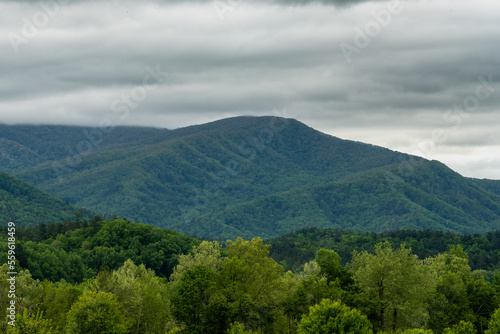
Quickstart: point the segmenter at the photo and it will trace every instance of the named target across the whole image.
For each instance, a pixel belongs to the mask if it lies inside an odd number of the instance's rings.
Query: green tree
[[[79,298],[77,302],[73,305],[67,316],[66,334],[124,334],[128,332],[128,324],[122,307],[119,303],[116,296],[110,293],[93,291],[85,291]]]
[[[474,322],[475,317],[469,305],[469,299],[467,291],[467,286],[472,280],[471,270],[468,262],[468,258],[461,246],[451,246],[448,252],[442,253],[432,258],[425,259],[430,271],[433,272],[436,279],[436,288],[429,305],[429,309],[430,317],[428,325],[436,334],[442,333],[446,329],[458,324],[461,320]]]
[[[223,268],[227,273],[237,284],[237,288],[241,291],[248,294],[250,298],[253,302],[266,302],[274,300],[281,291],[281,279],[284,271],[282,266],[277,263],[272,259],[268,257],[270,245],[265,245],[259,237],[250,241],[246,241],[239,237],[236,241],[227,241],[228,259],[224,262]]]
[[[397,334],[433,334],[432,330],[416,328],[409,328],[411,329],[406,329],[397,331]],[[379,332],[379,334],[385,333],[383,332]]]
[[[33,279],[29,270],[20,270],[18,274],[15,277],[15,312],[20,317],[26,315],[26,319],[30,318],[36,310],[43,302],[43,288],[39,280]],[[7,274],[10,270],[7,264],[3,264],[0,268],[0,312],[1,316],[0,321],[0,331],[6,331],[7,327],[7,307],[10,307],[9,291],[11,287],[11,276]]]
[[[308,312],[310,306],[316,305],[324,299],[337,299],[341,297],[341,290],[335,282],[328,282],[325,276],[318,271],[315,275],[309,275],[307,279],[298,279],[292,287],[290,283],[287,284],[286,292],[282,302],[286,318],[287,316],[289,332],[291,332],[298,324],[302,316]],[[291,282],[290,272],[285,277],[286,281]]]
[[[488,325],[488,329],[485,332],[485,334],[500,334],[500,308],[496,310],[491,317]]]
[[[337,302],[334,302],[328,299],[324,299],[320,304],[310,307],[309,313],[303,317],[299,325],[298,332],[300,334],[372,334],[372,326],[368,319],[358,311],[350,308]]]
[[[474,318],[473,324],[478,332],[482,332],[484,328],[488,328],[488,322],[492,315],[499,306],[499,295],[493,285],[485,280],[483,276],[480,272],[473,272],[471,276],[471,280],[467,282],[466,286],[467,290],[467,294],[468,306]]]
[[[321,248],[323,249],[317,250],[315,261],[319,266],[322,274],[324,274],[329,282],[337,282],[344,289],[349,289],[354,282],[351,273],[342,267],[341,262],[341,257],[334,251]]]
[[[271,331],[275,318],[279,316],[279,303],[286,291],[282,279],[283,267],[268,257],[269,245],[265,245],[259,237],[248,242],[239,237],[236,241],[227,241],[227,249],[228,257],[224,262],[221,271],[221,278],[222,286],[228,299],[231,313],[231,321],[243,321],[248,329],[255,329],[259,327]]]
[[[16,301],[18,308],[18,314],[24,314],[24,310],[28,310],[28,317],[34,312],[36,308],[42,304],[43,300],[43,288],[39,280],[33,278],[29,270],[21,270],[16,277]]]
[[[43,318],[42,313],[38,310],[36,314],[28,315],[28,310],[24,308],[23,314],[16,317],[16,320],[14,330],[7,332],[14,334],[53,334],[57,333],[53,328],[51,321],[47,319]]]
[[[105,270],[101,271],[96,279],[89,283],[89,287],[94,290],[107,292],[115,294],[126,312],[128,319],[132,320],[132,325],[129,333],[164,333],[164,329],[165,323],[170,319],[170,303],[165,279],[157,277],[154,272],[143,265],[137,266],[129,259],[119,268],[112,272]]]
[[[54,325],[55,329],[61,331],[66,324],[66,318],[68,313],[72,306],[83,292],[83,287],[79,286],[74,286],[62,280],[62,281],[55,283],[47,281],[42,282],[43,292],[43,302],[39,309],[43,311],[44,318],[51,320],[52,324]]]
[[[170,284],[174,290],[175,288],[185,272],[194,268],[199,265],[202,265],[214,272],[216,272],[221,268],[223,261],[221,254],[221,248],[219,243],[215,241],[211,242],[207,241],[203,241],[200,245],[193,247],[192,253],[179,255],[178,264],[170,277]]]
[[[172,314],[178,321],[184,324],[186,333],[215,333],[224,332],[227,328],[228,324],[227,309],[225,296],[218,291],[216,283],[216,274],[206,267],[200,265],[184,273],[172,298]]]
[[[229,334],[251,334],[252,332],[251,330],[249,331],[246,330],[244,325],[238,322],[234,322],[234,323],[230,325],[230,327],[227,332]]]
[[[476,334],[477,332],[474,326],[475,325],[470,322],[466,321],[460,321],[459,323],[455,325],[451,328],[448,328],[444,329],[443,333],[446,334]]]
[[[429,272],[421,261],[407,249],[403,246],[394,251],[388,242],[376,245],[375,254],[364,252],[360,253],[354,252],[352,264],[357,285],[366,299],[371,299],[377,303],[378,315],[380,320],[378,326],[381,330],[394,331],[398,329],[417,328],[425,326],[428,316],[427,307],[429,298],[434,290],[433,275]]]

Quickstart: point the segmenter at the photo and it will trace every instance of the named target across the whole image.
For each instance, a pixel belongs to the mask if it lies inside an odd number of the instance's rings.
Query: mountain
[[[10,221],[14,222],[19,226],[35,225],[44,222],[57,222],[71,219],[78,210],[76,207],[41,191],[33,186],[6,173],[0,171],[0,221],[4,224]]]
[[[500,183],[498,180],[478,179],[473,179],[473,181],[482,187],[498,195],[500,195]]]
[[[73,204],[105,214],[116,214],[127,218],[200,236],[218,239],[261,236],[266,237],[278,236],[305,227],[340,228],[367,231],[382,231],[407,228],[444,230],[465,233],[480,233],[497,229],[500,222],[500,197],[497,191],[500,181],[486,181],[464,178],[437,161],[431,161],[367,144],[340,139],[317,131],[295,120],[272,117],[235,117],[206,124],[171,130],[149,128],[121,127],[108,129],[54,126],[1,126],[0,142],[9,144],[0,149],[0,169],[8,171],[49,193]]]
[[[221,212],[211,213],[194,219],[188,232],[195,233],[206,221],[217,222],[221,225],[230,218],[233,226],[240,226],[240,230],[246,229],[262,237],[270,235],[279,235],[305,227],[317,227],[379,232],[404,229],[424,229],[450,231],[466,234],[497,230],[500,225],[500,197],[493,194],[478,186],[472,181],[462,177],[439,162],[430,161],[415,167],[411,175],[399,175],[396,169],[378,170],[368,174],[312,187],[295,188],[290,191],[264,196],[252,201],[234,205]],[[271,220],[276,222],[272,228],[262,223]],[[387,173],[398,178],[396,182],[389,178]]]
[[[101,149],[111,146],[128,145],[132,147],[139,141],[139,145],[147,144],[160,134],[168,133],[168,130],[134,127],[124,127],[109,129],[94,128],[71,126],[43,126],[23,125],[12,126],[0,124],[0,170],[12,173],[47,162],[64,159],[76,156],[80,153],[85,154],[97,147]],[[107,136],[105,141],[104,137],[105,133],[113,133]]]

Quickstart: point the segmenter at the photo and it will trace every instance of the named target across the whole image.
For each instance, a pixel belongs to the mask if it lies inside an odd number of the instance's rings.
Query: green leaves
[[[265,245],[259,237],[250,241],[246,241],[239,237],[236,241],[228,241],[227,245],[228,253],[228,260],[224,263],[223,268],[224,273],[232,278],[238,291],[248,294],[251,300],[258,303],[265,301],[271,302],[275,299],[281,288],[281,279],[283,272],[283,267],[267,256],[269,252],[269,245]]]
[[[129,326],[125,317],[122,307],[118,301],[116,295],[104,292],[86,291],[80,297],[76,303],[72,307],[68,314],[67,319],[66,334],[123,334],[127,333]]]
[[[311,307],[308,314],[303,317],[299,325],[298,334],[372,334],[372,327],[367,318],[358,311],[350,308],[337,302],[334,302],[328,299],[324,299],[320,304]]]
[[[354,281],[352,277],[352,274],[342,267],[341,262],[341,258],[336,252],[332,250],[320,249],[316,255],[316,261],[321,269],[321,273],[325,275],[329,283],[330,282],[337,282],[338,285],[344,289],[350,289]]]
[[[227,258],[222,258],[219,244],[215,242],[205,242],[194,248],[193,253],[179,258],[179,263],[172,276],[170,285],[174,291],[172,313],[177,320],[185,324],[187,331],[194,333],[200,331],[219,333],[235,321],[244,322],[248,328],[254,328],[272,326],[273,318],[278,315],[274,310],[280,303],[286,293],[283,278],[283,268],[273,260],[268,257],[268,246],[259,238],[248,241],[239,238],[235,241],[227,241]]]
[[[477,332],[474,326],[471,322],[461,320],[458,324],[454,325],[452,328],[448,328],[444,329],[444,334],[476,334]]]
[[[215,241],[213,242],[204,241],[199,245],[193,247],[192,253],[188,254],[181,254],[178,259],[178,264],[175,268],[173,273],[170,278],[171,282],[171,285],[175,287],[180,279],[187,270],[194,269],[197,265],[202,265],[215,272],[221,268],[223,261],[221,254],[221,247],[219,243]]]
[[[198,240],[177,232],[139,223],[135,223],[117,219],[112,221],[96,219],[87,223],[88,227],[81,227],[58,235],[53,239],[44,240],[39,242],[27,241],[18,242],[20,252],[19,259],[32,273],[34,277],[41,280],[46,279],[53,281],[64,279],[69,282],[74,283],[81,282],[85,279],[93,277],[103,268],[118,269],[127,259],[131,259],[134,263],[143,264],[160,276],[167,277],[171,274],[176,264],[179,255],[190,251],[194,245],[199,245]],[[8,252],[6,239],[0,239],[0,254]]]
[[[371,327],[380,332],[402,334],[460,334],[482,333],[490,325],[490,334],[496,334],[500,296],[498,285],[489,283],[478,271],[472,272],[468,262],[468,255],[461,246],[452,246],[449,251],[422,261],[403,245],[395,249],[388,242],[377,244],[373,253],[365,251],[355,252],[351,264],[343,268],[341,256],[334,250],[320,247],[315,260],[305,263],[303,273],[284,272],[283,267],[269,256],[270,247],[260,239],[228,241],[225,249],[217,242],[200,242],[173,232],[120,220],[89,223],[86,228],[79,228],[42,242],[22,242],[22,252],[26,257],[25,261],[41,275],[70,278],[93,274],[85,264],[92,263],[96,268],[111,263],[115,268],[103,267],[96,276],[81,283],[40,281],[27,270],[20,270],[17,277],[16,308],[22,330],[28,333],[115,333],[120,334],[211,333],[356,333],[371,334]],[[132,258],[118,262],[129,255],[140,260],[152,256],[151,266],[173,266],[177,261],[177,252],[192,250],[189,254],[181,255],[168,283],[145,264],[135,264]],[[338,246],[347,241],[360,244],[378,236],[355,233],[344,235],[338,231],[332,231],[329,241]],[[8,301],[7,265],[3,265],[0,275],[0,310],[5,311]],[[431,232],[401,231],[390,235],[424,236],[442,247],[445,243]],[[310,242],[312,230],[297,234],[304,243]],[[5,320],[0,322],[0,332],[7,328]]]
[[[173,305],[172,312],[173,316],[180,322],[185,324],[185,329],[187,333],[218,333],[228,327],[228,308],[227,301],[224,295],[217,290],[215,273],[203,266],[200,265],[185,272],[180,281],[172,300]]]
[[[366,252],[360,253],[354,253],[351,266],[354,272],[356,282],[366,298],[376,300],[378,304],[378,314],[380,318],[380,330],[393,330],[420,327],[424,326],[428,318],[427,303],[432,294],[434,287],[434,276],[426,269],[421,261],[407,249],[402,246],[394,251],[389,243],[383,243],[376,246],[374,255]]]
[[[44,318],[41,312],[37,310],[37,313],[30,316],[28,310],[24,309],[22,315],[18,315],[15,324],[14,330],[9,331],[9,333],[16,334],[55,334],[57,333],[54,329],[50,320]]]
[[[492,315],[488,325],[489,329],[485,331],[485,334],[499,334],[500,332],[500,309],[497,309]]]
[[[112,293],[117,296],[117,300],[124,309],[128,319],[132,325],[129,334],[157,333],[162,332],[166,323],[170,320],[170,304],[169,295],[165,279],[157,277],[151,269],[147,269],[144,265],[137,266],[129,259],[118,269],[112,272],[106,271],[101,271],[96,279],[88,282],[88,286],[90,290]]]

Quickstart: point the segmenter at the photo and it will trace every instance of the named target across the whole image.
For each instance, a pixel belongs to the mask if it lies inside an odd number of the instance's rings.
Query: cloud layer
[[[238,115],[260,115],[277,114],[298,119],[315,128],[339,137],[372,143],[442,161],[466,176],[500,178],[499,133],[500,78],[499,37],[500,3],[490,0],[474,3],[462,0],[388,2],[384,1],[296,1],[291,5],[284,1],[174,1],[109,1],[49,1],[0,2],[0,122],[98,125],[106,119],[117,125],[143,125],[173,128]]]

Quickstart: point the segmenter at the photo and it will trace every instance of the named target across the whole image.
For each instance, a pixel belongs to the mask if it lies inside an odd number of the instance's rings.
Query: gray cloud
[[[498,13],[500,5],[492,1],[479,4],[462,1],[443,0],[439,2],[421,1],[402,1],[402,12],[391,16],[391,22],[382,28],[348,63],[339,45],[344,42],[356,47],[356,28],[365,31],[374,21],[373,12],[387,11],[389,2],[380,1],[297,1],[290,5],[282,1],[242,2],[220,18],[211,1],[177,1],[166,4],[160,1],[124,2],[71,1],[60,8],[34,36],[18,46],[19,52],[15,53],[9,38],[13,33],[23,37],[23,26],[43,10],[38,2],[5,2],[0,14],[0,122],[15,122],[98,125],[103,118],[111,118],[116,125],[152,125],[172,128],[243,114],[261,115],[274,113],[286,107],[287,115],[333,135],[377,144],[419,155],[418,143],[432,139],[433,130],[442,129],[450,133],[446,141],[436,142],[434,156],[444,157],[470,175],[499,178],[500,171],[497,167],[479,168],[477,161],[487,161],[486,147],[495,147],[499,142],[491,134],[500,133],[500,126],[496,116],[500,103],[500,74]],[[149,69],[157,66],[164,72],[171,74],[166,81],[133,104],[126,117],[111,106],[118,100],[123,107],[123,98],[142,86]],[[491,74],[494,91],[469,112],[452,110],[454,104],[473,101],[481,76],[486,79]],[[466,151],[459,162],[456,152],[460,150]]]
[[[306,5],[317,4],[337,6],[345,7],[350,6],[369,1],[384,1],[382,0],[254,0],[251,2],[265,3],[263,4],[271,5],[276,4],[286,6],[301,6]],[[215,2],[212,0],[155,0],[155,2],[160,3],[167,4],[190,3],[208,3]],[[95,0],[58,0],[58,2],[63,3],[79,3],[84,2],[97,1]],[[6,2],[8,2],[38,3],[40,0],[3,0]],[[241,1],[236,0],[231,1],[226,3],[230,5],[239,2]],[[121,1],[123,4],[127,0]],[[241,0],[242,3],[247,0]]]

